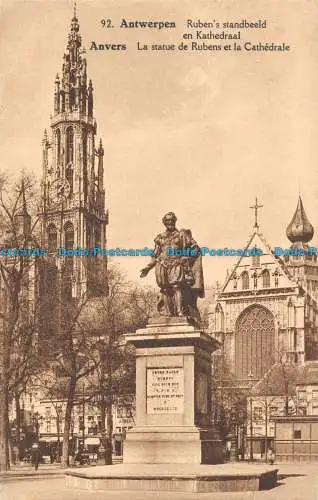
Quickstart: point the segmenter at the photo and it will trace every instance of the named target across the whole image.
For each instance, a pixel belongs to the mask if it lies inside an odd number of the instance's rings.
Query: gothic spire
[[[82,39],[79,33],[79,24],[76,12],[76,4],[74,4],[74,14],[71,23],[65,52],[63,58],[63,63],[61,75],[61,80],[57,74],[55,82],[54,109],[54,114],[77,111],[86,114],[87,104],[87,80],[85,51],[82,46]]]
[[[293,243],[299,242],[306,243],[310,241],[313,237],[314,231],[313,227],[309,221],[304,209],[301,197],[299,196],[297,207],[292,219],[286,230],[286,234],[289,240]]]

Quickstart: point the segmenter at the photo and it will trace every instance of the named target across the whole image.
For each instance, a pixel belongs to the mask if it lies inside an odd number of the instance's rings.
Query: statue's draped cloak
[[[156,263],[155,273],[158,286],[163,289],[173,285],[185,285],[185,266],[190,267],[193,275],[193,284],[189,288],[199,297],[204,297],[204,285],[202,263],[202,258],[200,255],[196,258],[190,257],[184,260],[180,256],[174,255],[168,256],[167,251],[168,247],[174,250],[185,249],[185,239],[181,236],[181,232],[176,229],[172,233],[168,232],[160,233],[155,239],[154,259]],[[199,248],[195,240],[192,238],[186,242],[186,248],[194,249],[199,253]]]

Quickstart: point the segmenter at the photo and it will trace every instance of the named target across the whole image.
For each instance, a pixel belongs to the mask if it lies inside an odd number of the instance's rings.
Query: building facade
[[[261,232],[257,219],[258,202],[253,207],[256,211],[254,228],[245,248],[245,254],[240,257],[217,295],[210,322],[210,330],[221,344],[221,348],[214,356],[214,362],[217,369],[216,391],[221,394],[227,384],[232,392],[234,387],[246,393],[246,422],[239,435],[238,446],[244,449],[246,456],[263,457],[267,455],[267,450],[274,445],[275,422],[273,418],[294,415],[298,412],[296,385],[300,371],[312,360],[317,359],[318,319],[317,297],[318,275],[317,255],[308,246],[314,231],[305,212],[300,196],[296,209],[286,233],[291,245],[289,249],[272,249]]]
[[[276,256],[268,244],[256,221],[252,233],[245,248],[251,254],[254,248],[255,256],[241,256],[217,297],[215,306],[211,319],[211,331],[223,347],[218,356],[223,356],[241,386],[248,388],[261,380],[274,364],[282,360],[302,365],[308,360],[317,357],[317,311],[316,292],[318,284],[318,272],[317,255]],[[287,236],[292,243],[291,254],[296,249],[306,250],[313,235],[313,229],[304,211],[300,197],[297,208],[287,231]],[[255,249],[259,249],[262,254],[256,255]]]

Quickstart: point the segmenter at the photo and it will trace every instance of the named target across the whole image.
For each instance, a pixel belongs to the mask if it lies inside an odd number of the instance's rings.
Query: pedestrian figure
[[[52,464],[54,463],[55,455],[54,451],[51,446],[49,449],[50,463]]]
[[[275,459],[275,455],[272,449],[270,447],[268,450],[267,457],[268,455],[268,460],[271,465],[273,464]]]
[[[34,443],[32,446],[31,454],[32,458],[32,463],[34,466],[36,471],[38,468],[40,460],[40,452],[39,447],[37,443]]]

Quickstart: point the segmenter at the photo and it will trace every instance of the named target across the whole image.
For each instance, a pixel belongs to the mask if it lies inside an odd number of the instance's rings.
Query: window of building
[[[263,377],[267,370],[273,365],[275,353],[274,346],[275,328],[274,315],[266,308],[259,305],[255,305],[245,308],[237,319],[235,326],[235,371],[238,378],[243,378],[248,379],[250,372],[256,380]]]
[[[253,419],[256,420],[262,420],[263,416],[263,409],[264,408],[255,406],[253,409]]]
[[[63,417],[63,411],[62,406],[58,406],[57,409],[57,418],[60,422]]]
[[[57,160],[57,164],[58,166],[61,162],[61,133],[59,129],[56,132],[56,146]]]
[[[80,431],[84,429],[84,420],[82,415],[80,415],[79,418],[79,429]]]
[[[95,227],[94,233],[95,237],[95,245],[96,247],[100,247],[101,243],[101,231],[100,227]]]
[[[70,194],[74,193],[73,192],[73,166],[71,162],[67,165],[67,166],[65,170],[65,177],[69,184],[70,188]]]
[[[306,391],[298,391],[298,403],[301,404],[306,404],[307,402],[307,395]]]
[[[49,252],[53,252],[56,250],[57,246],[57,230],[55,225],[51,224],[48,228],[47,232],[48,234],[48,250]]]
[[[257,288],[258,284],[258,275],[256,271],[254,271],[253,276],[253,282],[254,288]]]
[[[130,416],[129,408],[122,406],[118,407],[117,408],[117,417],[120,418],[126,418]]]
[[[75,90],[73,86],[70,87],[69,96],[69,106],[72,111],[75,105]],[[72,77],[71,80],[72,82]]]
[[[307,406],[300,405],[299,407],[298,405],[297,414],[299,415],[306,416],[307,414]]]
[[[87,135],[86,131],[83,131],[82,136],[83,157],[83,185],[84,197],[85,201],[87,199],[88,189],[88,185],[87,166]]]
[[[279,407],[275,406],[270,406],[269,411],[270,418],[275,416],[279,415]]]
[[[97,422],[98,432],[102,432],[102,420],[101,415],[98,415],[97,418]]]
[[[236,275],[234,276],[233,277],[233,289],[236,290],[237,288],[237,280],[238,280]]]
[[[258,255],[252,255],[252,266],[255,267],[259,267],[260,265],[260,256]]]
[[[51,433],[51,420],[48,419],[46,422],[46,431],[47,433]]]
[[[313,390],[312,393],[312,414],[314,415],[318,415],[318,392],[317,390]]]
[[[88,433],[91,434],[96,434],[97,432],[97,425],[95,421],[94,416],[88,416]]]
[[[73,249],[74,245],[74,230],[73,226],[71,222],[67,222],[64,227],[64,245],[66,249]],[[73,256],[66,256],[63,268],[63,278],[69,278],[73,275],[74,267],[74,261]],[[66,296],[70,298],[72,294],[70,281],[64,283],[65,290],[64,291]]]
[[[242,289],[244,290],[249,288],[249,276],[247,271],[244,271],[241,276],[242,282]]]
[[[263,288],[271,287],[270,286],[270,274],[268,270],[264,270],[262,274]]]
[[[74,136],[73,129],[72,127],[68,127],[66,131],[66,164],[70,163],[68,162],[73,162],[74,150]]]
[[[301,430],[296,430],[295,428],[293,436],[295,440],[296,439],[301,439]]]
[[[74,231],[73,224],[70,222],[69,222],[65,224],[64,229],[64,245],[66,249],[72,249],[74,245]]]

